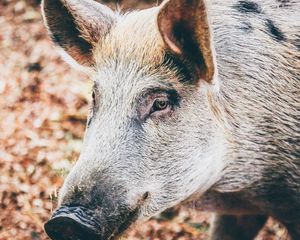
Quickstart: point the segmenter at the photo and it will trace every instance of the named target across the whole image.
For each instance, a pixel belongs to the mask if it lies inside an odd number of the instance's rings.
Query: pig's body
[[[44,1],[43,7],[46,23],[55,42],[80,64],[91,70],[95,84],[92,116],[90,117],[83,150],[80,159],[66,180],[60,195],[60,208],[45,229],[53,239],[83,239],[84,233],[89,232],[91,239],[106,239],[121,232],[132,222],[139,218],[146,218],[184,201],[200,209],[217,212],[211,239],[253,239],[268,217],[273,216],[285,225],[293,239],[300,239],[300,59],[299,40],[300,24],[300,1],[208,1],[206,8],[202,0],[171,0],[160,7],[121,16],[100,5],[88,1],[66,0]],[[63,223],[72,230],[74,235],[70,236]],[[68,19],[62,27],[59,20]],[[206,11],[209,17],[210,26],[206,17]]]
[[[204,195],[205,202],[195,204],[204,209],[216,210],[227,214],[259,211],[258,212],[275,217],[293,229],[296,225],[299,237],[300,227],[300,101],[300,53],[299,48],[300,38],[300,1],[262,1],[248,2],[226,1],[213,1],[208,5],[211,18],[219,77],[221,85],[219,97],[212,97],[212,107],[222,110],[216,111],[216,119],[222,119],[220,125],[228,126],[227,130],[231,140],[227,146],[225,174],[215,186],[216,191],[225,192],[223,195],[215,192]]]

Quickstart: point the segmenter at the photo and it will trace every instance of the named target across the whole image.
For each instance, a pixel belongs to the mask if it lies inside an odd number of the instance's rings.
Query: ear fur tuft
[[[214,63],[213,52],[211,44],[211,36],[204,0],[170,0],[163,4],[157,18],[158,28],[167,48],[173,53],[182,57],[193,64],[194,64],[198,78],[210,83],[213,79],[214,75]]]
[[[91,0],[42,0],[42,12],[44,21],[49,33],[55,44],[59,46],[78,63],[84,66],[89,67],[93,65],[94,61],[92,52],[95,45],[97,43],[107,34],[114,23],[115,19],[113,11],[107,7]]]

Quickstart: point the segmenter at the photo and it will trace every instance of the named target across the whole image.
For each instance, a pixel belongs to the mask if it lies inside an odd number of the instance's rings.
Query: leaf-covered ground
[[[85,126],[90,87],[89,81],[83,74],[71,69],[61,59],[52,46],[43,26],[40,13],[38,0],[0,0],[0,240],[33,240],[48,239],[43,230],[43,223],[48,219],[56,205],[57,192],[62,183],[65,174],[76,160],[79,154]],[[181,208],[179,211],[174,210],[132,228],[127,234],[127,239],[207,239],[207,231],[209,227],[209,214]],[[279,224],[271,220],[265,229],[260,235],[259,239],[286,239],[286,232]]]

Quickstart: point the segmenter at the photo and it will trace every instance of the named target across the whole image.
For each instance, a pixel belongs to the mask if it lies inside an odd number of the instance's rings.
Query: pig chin
[[[122,207],[115,213],[113,217],[109,217],[106,213],[108,209],[90,209],[80,206],[62,206],[54,212],[50,220],[45,225],[45,230],[49,237],[54,240],[98,240],[115,239],[127,229],[137,218],[139,209],[130,210],[126,208]]]

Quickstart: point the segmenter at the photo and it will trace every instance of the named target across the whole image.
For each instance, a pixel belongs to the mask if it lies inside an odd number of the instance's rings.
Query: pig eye
[[[176,108],[180,106],[180,97],[176,90],[171,89],[165,90],[159,89],[153,88],[155,89],[152,89],[144,95],[141,96],[137,110],[137,116],[140,121],[144,121],[149,117],[153,119],[157,119],[161,120],[167,117],[172,115],[175,111]]]
[[[153,104],[151,111],[151,113],[158,111],[161,111],[166,109],[170,104],[168,100],[164,99],[156,99]]]
[[[92,103],[94,107],[95,104],[95,92],[93,90],[92,95]]]
[[[94,110],[96,103],[96,98],[95,100],[96,96],[94,90],[92,93],[92,103],[89,110],[89,116],[87,124],[88,127],[90,125],[94,114]]]

